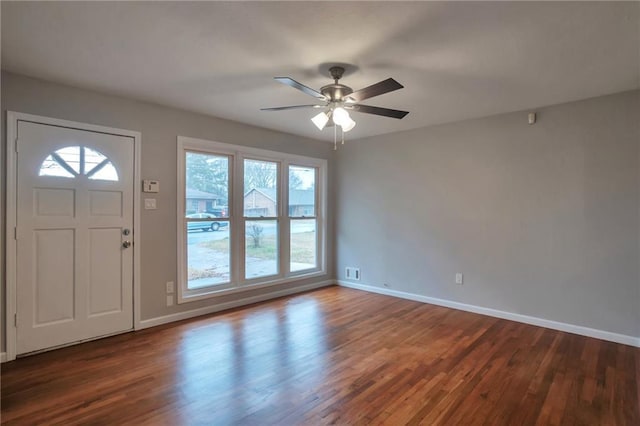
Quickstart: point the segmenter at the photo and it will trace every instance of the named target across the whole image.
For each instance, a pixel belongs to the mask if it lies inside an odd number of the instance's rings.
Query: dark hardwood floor
[[[272,425],[319,424],[489,424],[522,425],[529,424],[640,425],[638,378],[640,374],[640,349],[480,315],[338,287],[332,287],[252,306],[92,342],[20,359],[2,366],[2,424],[53,424],[210,425],[241,424]]]

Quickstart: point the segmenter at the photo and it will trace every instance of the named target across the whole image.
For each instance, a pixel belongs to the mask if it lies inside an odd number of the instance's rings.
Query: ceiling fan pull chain
[[[337,128],[336,130],[337,125],[334,125],[334,151],[337,150]]]
[[[343,146],[345,141],[344,138],[344,133],[345,133],[343,128],[342,127],[341,125],[341,143]]]

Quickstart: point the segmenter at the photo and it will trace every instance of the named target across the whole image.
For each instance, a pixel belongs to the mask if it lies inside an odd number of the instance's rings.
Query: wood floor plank
[[[2,425],[55,424],[216,425],[234,424],[261,425],[333,424],[364,425],[445,425],[454,424],[531,425],[535,424],[640,425],[640,349],[604,341],[460,311],[338,287],[328,288],[32,356],[2,365],[1,402]]]

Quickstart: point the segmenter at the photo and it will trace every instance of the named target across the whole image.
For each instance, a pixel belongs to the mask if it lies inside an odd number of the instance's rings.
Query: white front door
[[[17,355],[133,329],[133,180],[134,138],[18,120],[17,130],[17,247],[16,269]]]

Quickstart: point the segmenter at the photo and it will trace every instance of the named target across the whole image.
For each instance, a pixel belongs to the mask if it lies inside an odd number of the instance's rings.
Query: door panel
[[[122,192],[116,191],[89,191],[89,214],[92,216],[113,216],[122,217]]]
[[[100,314],[118,312],[122,310],[122,301],[121,270],[111,267],[120,263],[122,230],[120,228],[104,229],[99,228],[89,230],[89,245],[88,249],[89,263],[89,316]]]
[[[43,326],[67,320],[74,320],[74,288],[75,284],[74,273],[74,230],[56,229],[58,230],[35,230],[34,235],[35,239],[33,260],[35,317],[33,322],[37,326]]]
[[[18,121],[17,185],[17,261],[16,265],[17,353],[21,354],[133,329],[133,248],[124,248],[123,241],[133,241],[133,138],[67,128],[24,121]],[[124,229],[131,230],[131,235],[124,235]]]
[[[75,217],[75,191],[71,189],[36,188],[34,190],[34,216],[54,216]]]

